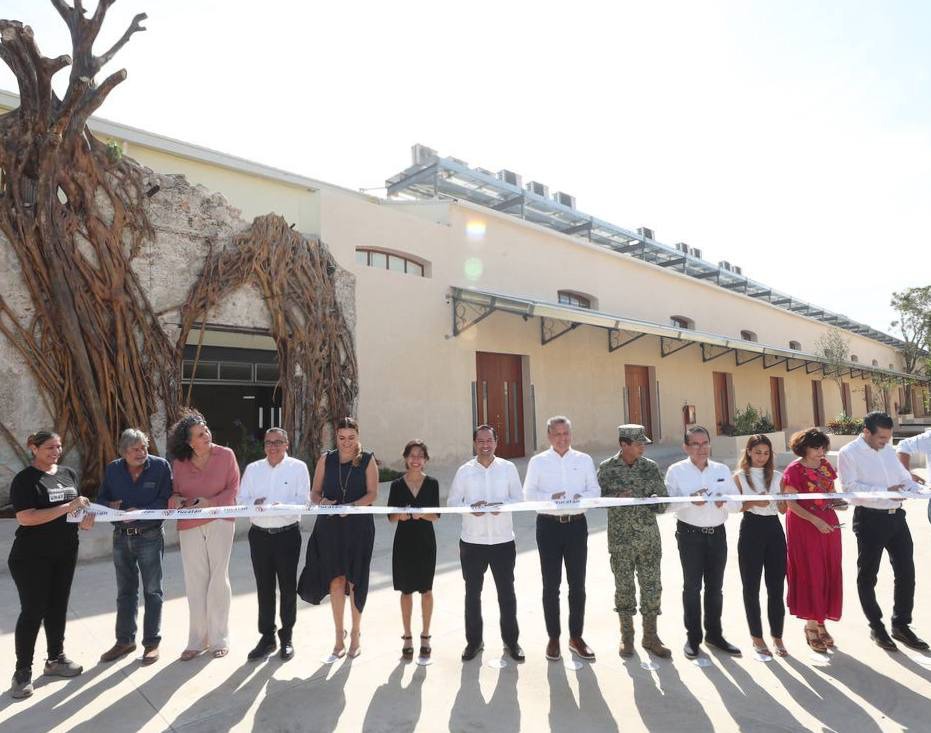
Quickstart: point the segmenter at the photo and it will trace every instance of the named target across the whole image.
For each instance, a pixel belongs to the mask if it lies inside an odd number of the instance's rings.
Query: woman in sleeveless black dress
[[[317,517],[306,551],[306,563],[299,582],[299,593],[305,601],[317,605],[329,594],[334,621],[336,638],[332,658],[337,659],[345,655],[344,609],[346,596],[350,597],[352,623],[348,653],[351,659],[362,653],[359,641],[361,618],[367,595],[375,531],[372,515],[321,515]],[[337,449],[327,452],[317,462],[313,479],[311,499],[314,504],[364,506],[372,504],[377,497],[378,473],[372,454],[361,450],[357,424],[352,418],[343,418],[337,424]]]
[[[429,657],[431,652],[430,637],[430,625],[433,607],[432,588],[436,562],[436,542],[433,524],[440,514],[398,513],[388,515],[389,521],[396,524],[392,564],[394,589],[401,592],[401,605],[403,632],[402,657],[411,659],[414,651],[411,632],[413,593],[421,592],[422,626],[420,650],[421,657]],[[426,476],[423,472],[429,457],[426,445],[421,440],[413,440],[406,445],[403,454],[407,469],[406,474],[391,484],[388,505],[394,507],[437,507],[439,503],[439,486],[436,479]]]

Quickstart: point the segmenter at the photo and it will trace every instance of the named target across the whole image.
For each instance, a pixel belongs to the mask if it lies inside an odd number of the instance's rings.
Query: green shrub
[[[843,413],[836,418],[827,422],[827,432],[836,435],[857,435],[861,433],[863,428],[863,424],[862,420],[856,418],[850,417]]]
[[[733,424],[722,425],[725,435],[738,436],[770,433],[775,432],[776,428],[769,415],[748,404],[744,410],[738,410],[735,414]]]
[[[387,466],[379,465],[378,469],[379,471],[379,483],[393,481],[403,476],[405,472],[398,471]]]

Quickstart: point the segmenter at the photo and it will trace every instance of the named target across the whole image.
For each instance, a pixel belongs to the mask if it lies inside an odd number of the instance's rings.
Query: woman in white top
[[[776,654],[786,657],[787,653],[782,640],[785,612],[783,597],[786,572],[786,540],[779,514],[785,512],[785,503],[767,498],[743,502],[743,513],[738,544],[738,559],[743,588],[745,610],[755,653],[770,659],[772,654],[763,638],[760,602],[761,575],[764,575],[768,599],[767,607],[770,630]],[[757,434],[749,437],[740,460],[734,479],[743,494],[769,495],[781,493],[781,473],[774,470],[774,458],[771,441],[764,435]]]

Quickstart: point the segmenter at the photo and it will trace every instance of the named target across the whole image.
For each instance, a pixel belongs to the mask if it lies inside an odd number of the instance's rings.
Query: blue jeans
[[[137,535],[127,535],[118,527],[113,533],[113,556],[116,573],[117,593],[116,639],[118,643],[129,644],[135,641],[137,625],[139,574],[142,578],[144,601],[143,646],[157,646],[160,641],[160,627],[163,598],[162,583],[162,561],[164,553],[164,536],[161,527],[152,527]]]

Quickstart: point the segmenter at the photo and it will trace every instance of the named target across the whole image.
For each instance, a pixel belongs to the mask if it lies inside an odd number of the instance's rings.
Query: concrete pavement
[[[729,558],[725,582],[725,632],[746,653],[739,660],[706,651],[709,666],[701,667],[682,656],[681,579],[672,515],[659,519],[664,541],[662,638],[673,650],[672,660],[655,660],[656,671],[642,668],[650,657],[642,650],[627,662],[617,656],[618,632],[606,546],[604,511],[589,511],[588,618],[585,636],[599,660],[576,671],[544,659],[546,638],[540,601],[541,585],[532,514],[516,514],[518,611],[527,663],[497,670],[478,661],[463,664],[463,585],[458,563],[458,519],[445,517],[437,525],[439,545],[433,630],[434,662],[426,668],[400,661],[401,632],[397,593],[390,587],[392,527],[378,519],[370,594],[363,619],[362,656],[327,666],[321,661],[334,643],[329,604],[314,608],[300,601],[292,662],[246,663],[245,656],[257,640],[255,596],[247,543],[235,543],[230,572],[233,589],[231,654],[223,659],[200,658],[186,664],[177,660],[187,638],[187,610],[178,550],[166,552],[162,660],[144,669],[134,656],[106,666],[95,661],[113,642],[115,587],[112,565],[107,559],[80,564],[72,593],[66,648],[71,657],[85,666],[84,674],[72,680],[36,678],[36,694],[26,702],[0,697],[0,731],[228,731],[520,731],[785,731],[820,730],[860,732],[931,729],[931,655],[904,650],[888,654],[871,643],[855,590],[856,555],[850,515],[843,516],[845,598],[843,621],[830,626],[839,648],[827,661],[809,653],[803,641],[802,622],[788,618],[785,636],[791,657],[766,663],[753,659],[744,618],[736,556],[738,517],[729,519]],[[918,568],[915,630],[931,638],[931,587],[925,563],[931,555],[931,532],[923,502],[913,502],[909,514]],[[0,575],[0,654],[5,661],[4,685],[13,670],[13,628],[19,605],[10,577]],[[493,582],[489,576],[485,589],[486,661],[501,658]],[[885,613],[891,612],[891,571],[884,561],[877,587]],[[45,641],[40,634],[37,658],[42,656]]]

